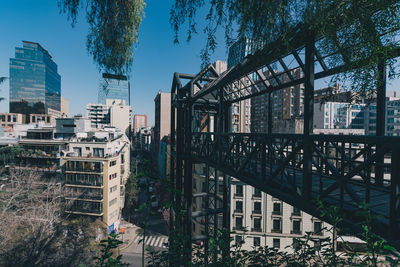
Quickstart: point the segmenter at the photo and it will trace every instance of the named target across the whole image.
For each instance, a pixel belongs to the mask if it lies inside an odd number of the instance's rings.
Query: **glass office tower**
[[[98,102],[106,105],[106,99],[120,99],[125,100],[125,105],[130,105],[130,93],[129,82],[126,76],[120,75],[111,74],[103,73],[102,78],[100,78],[100,83],[98,97]]]
[[[35,114],[46,114],[49,108],[60,111],[61,82],[61,78],[57,71],[57,65],[53,60],[50,54],[39,43],[23,41],[23,48],[15,48],[15,58],[10,58],[10,113]]]

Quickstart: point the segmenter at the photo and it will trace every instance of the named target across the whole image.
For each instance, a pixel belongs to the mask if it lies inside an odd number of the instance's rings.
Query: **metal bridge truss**
[[[386,60],[400,56],[400,49],[381,47],[385,52],[379,65],[379,78],[377,92],[377,130],[375,136],[313,135],[313,112],[314,80],[351,70],[363,66],[369,59],[352,61],[350,57],[341,53],[340,39],[336,44],[337,52],[326,55],[319,48],[319,43],[327,40],[313,38],[312,34],[298,30],[289,41],[289,46],[280,46],[280,40],[245,58],[242,62],[219,75],[211,64],[196,75],[174,73],[171,94],[172,101],[171,120],[171,180],[175,188],[172,198],[173,204],[171,211],[171,229],[182,231],[189,238],[184,247],[191,249],[193,241],[204,241],[205,257],[218,257],[218,255],[209,255],[208,240],[217,235],[220,227],[229,228],[230,176],[234,177],[317,217],[322,216],[313,201],[319,197],[324,203],[339,206],[349,227],[354,227],[360,219],[356,214],[361,203],[368,203],[375,218],[373,222],[375,231],[399,248],[400,231],[400,138],[384,136],[386,80]],[[272,132],[272,118],[271,93],[278,90],[304,83],[304,134],[276,134]],[[230,104],[264,94],[268,95],[268,131],[264,133],[230,133]],[[206,192],[193,194],[193,168],[196,163],[205,164]],[[192,220],[203,221],[206,233],[201,236],[192,236]],[[205,198],[206,208],[202,210],[193,210],[193,200],[200,197]],[[222,184],[223,192],[217,193],[218,184]],[[293,75],[294,70],[301,70],[302,75]],[[284,47],[295,47],[292,51]],[[183,79],[188,82],[183,86]],[[225,250],[223,256],[230,252]]]

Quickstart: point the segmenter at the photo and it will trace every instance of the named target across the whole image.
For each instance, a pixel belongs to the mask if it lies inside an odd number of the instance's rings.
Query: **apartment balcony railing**
[[[102,194],[70,194],[70,195],[66,197],[66,199],[75,200],[95,200],[102,201],[103,199],[103,198]]]

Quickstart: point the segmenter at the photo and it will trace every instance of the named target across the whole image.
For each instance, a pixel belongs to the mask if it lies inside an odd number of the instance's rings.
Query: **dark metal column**
[[[182,154],[183,156],[184,135],[183,131],[184,127],[183,122],[183,118],[182,98],[182,93],[179,86],[178,87],[176,104],[177,106],[177,114],[176,137],[177,135],[176,142],[176,164],[175,187],[175,219],[176,217],[175,224],[175,229],[179,232],[182,224],[180,214],[180,210],[182,210],[182,175],[183,161]]]
[[[230,177],[224,173],[223,174],[223,190],[224,188],[223,195],[223,220],[222,225],[224,230],[223,231],[223,237],[224,241],[223,243],[227,247],[222,247],[222,254],[223,262],[227,263],[226,262],[229,257],[230,249]]]
[[[170,184],[171,188],[170,195],[170,202],[174,204],[175,197],[173,188],[175,188],[175,160],[176,154],[174,153],[175,143],[175,93],[171,93],[171,136],[170,143],[171,151],[170,149],[171,154],[170,159]],[[170,232],[171,234],[174,228],[174,216],[173,207],[176,205],[172,205],[170,208],[169,234]]]
[[[376,136],[385,136],[386,114],[386,63],[384,59],[381,59],[378,65],[377,75],[378,80],[377,81],[377,97],[376,104],[377,108],[376,119]],[[380,186],[383,185],[384,170],[383,166],[384,162],[383,155],[381,158],[377,159],[375,175],[375,183]]]
[[[314,37],[310,33],[308,40],[306,44],[305,61],[305,71],[304,75],[305,81],[304,104],[304,121],[303,144],[303,189],[302,187],[303,198],[306,200],[312,200],[312,191],[311,193],[312,185],[312,147],[311,149],[312,141],[310,135],[313,131],[313,116],[314,94],[314,60],[315,50]]]
[[[391,180],[390,211],[390,231],[389,236],[392,242],[398,247],[400,246],[400,147],[396,147],[392,152],[391,165]]]
[[[271,134],[272,132],[273,125],[272,121],[273,123],[272,114],[272,101],[271,96],[272,98],[272,93],[268,93],[268,103],[267,107],[268,111],[267,110],[268,114],[267,118],[268,120],[268,134]]]
[[[185,208],[186,212],[184,229],[185,247],[184,249],[186,258],[185,261],[185,265],[190,265],[192,256],[192,219],[193,185],[192,169],[191,150],[192,126],[192,104],[187,102],[186,101],[184,120],[185,118],[185,125],[184,130],[185,134],[184,141],[185,142],[184,149],[184,188]]]

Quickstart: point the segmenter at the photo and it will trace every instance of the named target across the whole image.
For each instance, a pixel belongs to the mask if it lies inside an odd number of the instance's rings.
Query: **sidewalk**
[[[140,233],[139,231],[141,230],[139,227],[133,224],[128,222],[122,221],[120,225],[120,229],[125,228],[125,232],[122,234],[123,233],[119,233],[119,235],[118,239],[122,241],[124,242],[119,246],[120,251],[124,250],[131,246],[136,238]]]

